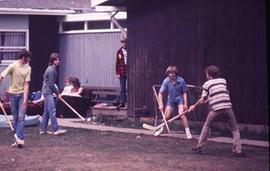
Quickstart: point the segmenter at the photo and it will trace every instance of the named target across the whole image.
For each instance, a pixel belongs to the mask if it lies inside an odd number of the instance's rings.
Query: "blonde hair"
[[[178,70],[176,66],[168,66],[168,68],[167,68],[165,73],[167,74],[171,72],[174,72],[176,75],[178,72]]]

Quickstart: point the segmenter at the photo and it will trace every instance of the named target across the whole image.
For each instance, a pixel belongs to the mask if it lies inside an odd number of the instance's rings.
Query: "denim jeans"
[[[119,103],[126,103],[127,99],[126,92],[126,83],[127,77],[125,76],[120,76],[119,80],[120,84],[120,94],[118,100]]]
[[[56,111],[55,102],[54,98],[52,94],[44,94],[44,110],[42,120],[40,124],[40,131],[44,131],[45,133],[47,130],[48,124],[49,118],[50,120],[53,132],[57,131],[59,128],[58,123],[56,117]]]
[[[26,109],[23,109],[23,93],[19,94],[9,94],[10,107],[12,115],[13,115],[14,129],[19,139],[23,140],[24,139],[24,135],[25,117]]]

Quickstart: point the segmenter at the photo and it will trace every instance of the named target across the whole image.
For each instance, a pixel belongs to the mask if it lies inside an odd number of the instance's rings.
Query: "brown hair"
[[[31,58],[32,54],[31,52],[25,49],[24,49],[20,51],[18,55],[18,59],[23,59],[21,58],[26,57]]]
[[[55,60],[59,59],[59,54],[57,53],[51,53],[49,61],[49,65],[53,65],[53,64]]]
[[[204,71],[210,76],[214,78],[217,78],[219,75],[219,68],[218,67],[214,65],[209,65],[211,66],[206,67]]]
[[[167,68],[165,73],[167,74],[171,72],[174,72],[176,75],[178,72],[178,70],[176,66],[168,66],[168,68]]]

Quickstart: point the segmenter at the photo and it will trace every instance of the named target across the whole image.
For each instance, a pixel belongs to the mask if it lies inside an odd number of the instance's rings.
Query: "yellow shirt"
[[[27,80],[28,83],[30,81],[31,73],[31,66],[30,68],[29,64],[21,64],[19,60],[17,60],[8,66],[1,74],[1,76],[5,78],[8,75],[10,75],[10,82],[8,91],[9,93],[18,94],[23,93],[24,85],[24,84]]]

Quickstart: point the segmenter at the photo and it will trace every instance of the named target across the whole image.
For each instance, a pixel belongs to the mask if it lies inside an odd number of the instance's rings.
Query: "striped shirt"
[[[231,108],[232,106],[229,94],[227,90],[227,84],[225,79],[221,78],[215,78],[217,79],[212,79],[207,81],[203,84],[203,88],[202,97],[203,97],[208,100],[210,108],[210,110],[212,110],[216,111],[222,109]]]

